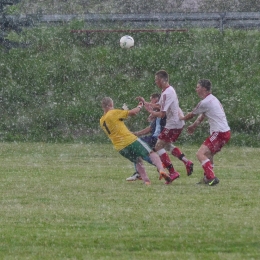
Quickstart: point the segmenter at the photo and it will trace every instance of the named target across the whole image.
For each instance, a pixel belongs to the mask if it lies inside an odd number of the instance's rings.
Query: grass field
[[[220,180],[220,184],[214,187],[203,186],[194,184],[202,177],[202,171],[195,157],[197,147],[185,146],[181,147],[188,157],[196,162],[193,176],[186,177],[184,167],[180,161],[173,160],[176,167],[181,173],[181,177],[168,187],[158,180],[155,168],[146,164],[153,185],[146,187],[139,181],[128,184],[124,179],[133,173],[133,167],[129,162],[112,149],[112,145],[57,144],[35,143],[2,143],[0,157],[0,190],[1,194],[0,209],[0,259],[202,259],[260,259],[260,228],[259,213],[260,181],[259,158],[260,148],[225,147],[215,158],[215,171]]]

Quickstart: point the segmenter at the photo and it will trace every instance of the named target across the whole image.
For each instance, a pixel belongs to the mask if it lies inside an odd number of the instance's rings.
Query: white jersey
[[[210,127],[210,133],[217,132],[225,132],[230,130],[230,128],[228,124],[224,110],[221,103],[220,102],[214,95],[210,94],[204,98],[194,109],[192,112],[194,114],[204,114],[208,119],[208,120]]]
[[[183,113],[179,106],[179,103],[177,95],[173,87],[169,85],[162,93],[160,98],[159,103],[161,107],[161,111],[167,112],[166,113],[166,118],[167,116],[165,128],[170,129],[182,129],[184,125],[184,121],[179,119],[179,114],[183,116]]]

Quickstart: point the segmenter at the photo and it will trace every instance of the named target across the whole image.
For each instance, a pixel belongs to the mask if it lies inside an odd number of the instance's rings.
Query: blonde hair
[[[113,104],[113,100],[109,97],[104,97],[101,102],[102,108],[104,108],[111,107]]]

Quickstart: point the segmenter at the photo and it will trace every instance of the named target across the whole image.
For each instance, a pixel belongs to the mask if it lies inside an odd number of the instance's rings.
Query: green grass
[[[0,190],[1,194],[0,209],[0,259],[237,259],[258,259],[260,252],[259,198],[260,192],[259,148],[229,147],[223,149],[215,158],[215,171],[220,180],[220,185],[213,187],[202,186],[194,184],[202,177],[202,171],[195,157],[197,146],[181,146],[186,155],[195,162],[195,173],[187,178],[183,164],[173,159],[174,164],[182,176],[171,185],[167,186],[158,180],[155,168],[146,164],[153,185],[146,187],[140,182],[127,183],[124,179],[133,173],[133,168],[130,162],[113,150],[112,145],[24,143],[2,143],[0,158]]]

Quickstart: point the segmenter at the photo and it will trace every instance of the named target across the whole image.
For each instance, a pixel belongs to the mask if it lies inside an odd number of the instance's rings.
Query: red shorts
[[[223,146],[228,142],[231,136],[230,130],[226,132],[214,132],[202,143],[205,145],[209,148],[212,154],[215,154],[220,151]]]
[[[173,142],[177,141],[177,140],[183,129],[184,128],[180,129],[170,129],[164,128],[163,130],[158,137],[158,139],[162,140],[163,141],[172,143]]]

